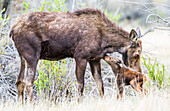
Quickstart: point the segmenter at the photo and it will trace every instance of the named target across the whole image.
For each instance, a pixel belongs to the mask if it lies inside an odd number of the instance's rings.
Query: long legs
[[[137,91],[143,94],[143,93],[146,94],[147,92],[143,86],[144,82],[145,84],[146,78],[145,76],[140,76],[142,77],[132,79],[130,82],[130,84],[132,87],[133,88]]]
[[[77,59],[76,62],[76,75],[78,87],[79,98],[83,95],[84,83],[84,76],[87,63],[88,62],[84,59]]]
[[[36,71],[36,66],[38,61],[39,60],[34,58],[28,59],[28,56],[27,59],[24,59],[22,56],[21,58],[21,65],[20,72],[16,81],[16,83],[18,91],[18,98],[20,99],[21,96],[22,98],[22,103],[24,103],[24,90],[26,86],[26,90],[28,94],[29,101],[31,102],[33,99],[33,84]],[[25,71],[27,75],[27,80],[25,83]]]
[[[117,74],[117,82],[118,90],[117,99],[122,98],[123,94],[124,86],[123,87],[124,83],[124,73],[123,72],[119,74]]]
[[[103,98],[104,94],[104,92],[103,83],[101,75],[101,70],[100,61],[91,61],[89,62],[90,64],[91,71],[96,83],[101,97]]]
[[[22,99],[21,97],[22,100],[22,103],[24,103],[24,95],[25,81],[25,60],[21,57],[20,56],[21,59],[20,72],[16,81],[16,83],[18,91],[18,96],[19,100],[21,95]]]
[[[28,99],[31,103],[33,100],[33,85],[36,72],[36,67],[38,62],[39,61],[35,59],[32,63],[27,62],[27,75],[26,90],[28,95]]]
[[[22,52],[20,51],[24,49],[23,48],[27,49],[27,51],[20,53],[21,61],[20,72],[16,81],[16,83],[18,91],[18,96],[20,100],[20,97],[22,97],[22,103],[24,103],[24,91],[25,87],[28,95],[28,99],[31,103],[33,99],[33,84],[36,71],[36,67],[40,56],[40,50],[41,49],[37,50],[31,46],[29,45],[31,44],[25,44],[25,46],[20,50],[17,51]],[[26,76],[26,81],[25,78],[25,74]]]

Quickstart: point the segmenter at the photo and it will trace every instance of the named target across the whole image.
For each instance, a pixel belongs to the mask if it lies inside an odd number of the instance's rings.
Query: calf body
[[[104,93],[103,86],[103,82],[101,76],[101,71],[100,60],[108,53],[117,52],[124,53],[128,49],[129,49],[132,43],[136,43],[137,34],[135,30],[131,30],[130,34],[110,21],[103,13],[98,10],[92,9],[84,9],[73,12],[74,13],[68,12],[64,13],[60,12],[33,12],[24,14],[18,17],[11,29],[10,34],[13,40],[21,58],[21,66],[19,75],[16,82],[18,90],[18,95],[23,97],[23,93],[25,86],[29,98],[31,102],[33,98],[33,93],[32,91],[36,68],[39,59],[52,60],[58,60],[63,59],[67,57],[71,57],[75,59],[76,63],[76,75],[78,87],[78,91],[80,96],[83,94],[84,82],[84,76],[87,63],[88,62],[90,63],[91,71],[94,78],[97,84],[101,96],[102,98]],[[26,68],[28,77],[25,83],[25,73]]]
[[[117,98],[122,97],[123,93],[123,82],[126,85],[131,85],[133,89],[134,88],[137,91],[142,93],[146,90],[143,91],[143,83],[147,80],[146,76],[145,76],[141,73],[133,70],[124,65],[120,60],[109,56],[106,56],[105,59],[106,62],[111,66],[114,73],[117,78],[117,83],[119,91],[118,96],[117,94]]]

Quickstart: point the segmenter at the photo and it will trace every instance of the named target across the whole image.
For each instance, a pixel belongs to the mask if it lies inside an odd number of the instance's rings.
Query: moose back
[[[36,71],[36,67],[39,59],[52,60],[59,60],[67,57],[71,57],[75,59],[76,63],[76,75],[78,87],[80,98],[83,93],[84,83],[84,76],[87,62],[91,63],[90,64],[92,74],[95,80],[101,96],[102,98],[104,94],[103,82],[101,76],[100,58],[101,59],[105,57],[106,53],[119,52],[123,54],[126,50],[130,48],[131,44],[135,44],[138,36],[135,30],[132,29],[130,33],[127,32],[110,21],[101,11],[87,8],[87,9],[78,10],[74,12],[68,12],[64,13],[60,12],[32,12],[24,14],[18,17],[11,29],[10,34],[20,55],[21,61],[20,73],[16,81],[16,83],[18,90],[18,94],[19,98],[22,97],[22,102],[24,98],[24,89],[25,87],[30,101],[34,100],[33,99],[33,84]],[[25,71],[27,69],[27,80],[25,83]]]

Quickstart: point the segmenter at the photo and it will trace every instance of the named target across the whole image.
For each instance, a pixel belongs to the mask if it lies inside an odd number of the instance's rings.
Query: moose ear
[[[130,33],[129,38],[132,40],[130,41],[136,42],[138,37],[137,33],[133,28]]]
[[[136,28],[136,32],[138,36],[139,39],[141,36],[141,32],[139,28],[139,27]]]

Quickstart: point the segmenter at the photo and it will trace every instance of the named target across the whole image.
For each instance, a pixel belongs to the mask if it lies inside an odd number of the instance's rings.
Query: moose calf
[[[145,76],[140,72],[135,71],[129,68],[123,64],[120,60],[109,56],[105,56],[105,58],[104,58],[107,63],[111,66],[114,73],[117,78],[117,83],[119,91],[119,95],[118,93],[117,98],[121,97],[122,99],[123,91],[123,82],[126,85],[131,85],[133,89],[134,88],[137,91],[143,93],[143,83],[147,80],[146,76]]]

